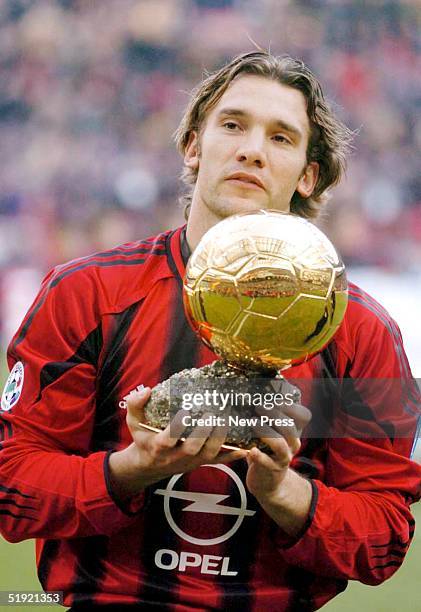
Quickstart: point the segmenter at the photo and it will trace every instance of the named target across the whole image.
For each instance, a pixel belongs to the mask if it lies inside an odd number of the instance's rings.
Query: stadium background
[[[177,201],[181,163],[171,139],[192,86],[201,79],[204,69],[212,69],[236,53],[253,49],[252,40],[276,53],[287,53],[303,59],[319,76],[342,119],[358,133],[346,180],[335,191],[322,225],[343,255],[351,277],[387,307],[401,326],[414,373],[421,377],[421,331],[417,314],[421,298],[421,204],[418,165],[421,136],[421,119],[416,114],[421,97],[416,78],[420,74],[419,33],[421,14],[417,0],[387,1],[367,0],[0,0],[0,329],[3,351],[34,295],[44,273],[55,264],[180,224],[183,218]],[[421,611],[418,567],[421,562],[421,538],[418,534],[403,568],[384,586],[372,588],[354,584],[325,608],[337,612],[359,609],[372,612]],[[13,546],[0,541],[0,590],[39,588],[35,575],[33,541]],[[420,504],[414,509],[421,523]]]

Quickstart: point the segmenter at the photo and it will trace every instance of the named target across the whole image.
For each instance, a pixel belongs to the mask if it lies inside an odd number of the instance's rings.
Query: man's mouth
[[[225,180],[236,183],[240,186],[247,188],[256,189],[264,189],[264,186],[261,180],[256,176],[251,174],[243,173],[235,173],[231,175]]]

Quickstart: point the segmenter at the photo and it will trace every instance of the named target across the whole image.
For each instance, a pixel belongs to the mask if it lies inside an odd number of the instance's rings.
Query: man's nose
[[[244,141],[238,148],[236,156],[236,160],[250,165],[254,165],[260,168],[266,166],[266,154],[264,150],[264,145],[263,138],[258,135],[253,135]]]

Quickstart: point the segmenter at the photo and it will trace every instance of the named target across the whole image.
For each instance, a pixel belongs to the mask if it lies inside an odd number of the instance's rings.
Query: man
[[[408,506],[420,496],[420,468],[409,459],[412,439],[391,434],[369,440],[354,438],[264,438],[273,451],[271,457],[258,450],[223,452],[220,434],[205,426],[181,444],[167,429],[157,434],[143,431],[139,426],[151,387],[180,369],[211,363],[215,357],[193,334],[184,318],[181,284],[187,259],[205,231],[220,220],[235,213],[263,209],[291,210],[306,217],[314,216],[326,196],[326,189],[340,180],[350,133],[332,114],[312,73],[299,62],[257,51],[240,56],[202,83],[194,93],[177,133],[177,142],[184,156],[184,180],[192,185],[187,227],[59,266],[47,276],[35,301],[11,343],[8,355],[13,374],[2,403],[6,438],[0,455],[2,532],[11,542],[36,537],[38,570],[43,589],[63,591],[71,610],[119,609],[218,610],[315,610],[344,589],[349,578],[376,585],[389,577],[402,562],[415,528]],[[289,371],[294,378],[399,379],[403,390],[411,386],[411,376],[396,325],[373,299],[352,285],[346,317],[334,339],[321,354]],[[366,409],[383,428],[382,402],[372,397]],[[415,409],[404,396],[396,403],[399,414],[406,408],[415,425]],[[303,411],[297,415],[308,421]]]

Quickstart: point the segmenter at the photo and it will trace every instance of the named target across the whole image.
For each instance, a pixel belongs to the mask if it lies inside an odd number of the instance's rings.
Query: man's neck
[[[208,230],[221,220],[218,216],[214,214],[203,204],[193,200],[191,206],[187,223],[186,236],[187,242],[192,252],[196,248],[202,237]]]

